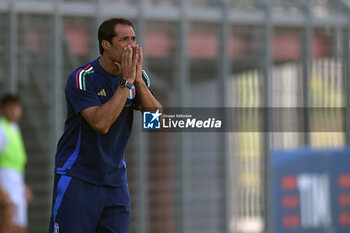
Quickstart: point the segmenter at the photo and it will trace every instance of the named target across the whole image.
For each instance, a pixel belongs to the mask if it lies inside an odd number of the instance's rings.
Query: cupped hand
[[[142,78],[143,61],[143,55],[142,48],[138,45],[136,45],[135,49],[137,55],[138,53],[138,61],[136,67],[136,74],[135,83],[138,83],[144,80]]]
[[[130,46],[128,46],[124,48],[122,55],[121,64],[117,63],[115,63],[116,65],[120,67],[123,78],[132,83],[134,83],[136,76],[136,70],[139,58],[138,60],[138,56],[139,57],[138,53],[134,53],[133,50],[134,49]]]

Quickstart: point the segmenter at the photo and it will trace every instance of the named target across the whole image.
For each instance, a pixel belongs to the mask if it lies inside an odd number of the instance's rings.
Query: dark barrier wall
[[[275,233],[346,233],[350,232],[350,148],[339,150],[322,150],[318,151],[309,149],[303,149],[292,151],[276,151],[272,153],[270,166],[271,176],[270,195],[271,211],[270,225]]]

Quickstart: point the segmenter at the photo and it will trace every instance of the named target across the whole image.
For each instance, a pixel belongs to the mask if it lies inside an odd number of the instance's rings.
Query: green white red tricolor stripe
[[[91,65],[91,63],[84,68],[79,69],[77,73],[76,74],[76,86],[81,90],[87,91],[86,90],[86,83],[85,85],[86,74],[89,74],[94,73],[93,68]]]
[[[146,79],[148,89],[150,86],[150,80],[145,70],[142,70],[143,77]]]

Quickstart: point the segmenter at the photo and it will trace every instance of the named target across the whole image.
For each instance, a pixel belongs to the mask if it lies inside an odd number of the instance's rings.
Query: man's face
[[[122,24],[117,24],[115,27],[116,36],[112,39],[111,49],[110,51],[110,55],[113,61],[120,63],[121,63],[121,59],[124,48],[130,45],[132,48],[135,47],[136,43],[136,38],[134,30],[131,26]]]
[[[22,106],[20,104],[14,103],[10,103],[12,104],[6,104],[6,105],[2,107],[2,111],[6,119],[7,119],[11,122],[18,122],[22,114]]]

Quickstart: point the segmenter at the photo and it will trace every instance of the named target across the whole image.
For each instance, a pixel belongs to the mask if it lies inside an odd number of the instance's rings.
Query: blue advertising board
[[[269,223],[273,232],[278,233],[350,233],[350,148],[346,148],[339,150],[319,150],[303,149],[291,151],[276,151],[272,153],[270,163],[270,172],[271,176],[270,189],[270,206],[271,216]]]

